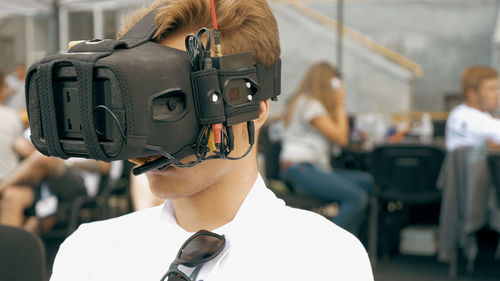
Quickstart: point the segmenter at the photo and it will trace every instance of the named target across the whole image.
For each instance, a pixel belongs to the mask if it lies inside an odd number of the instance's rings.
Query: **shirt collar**
[[[245,233],[252,229],[256,229],[255,223],[261,222],[264,217],[269,216],[269,212],[276,208],[284,206],[284,202],[280,200],[276,200],[276,196],[268,189],[262,177],[258,174],[255,182],[236,214],[232,221],[212,231],[225,236],[226,245],[223,251],[218,257],[204,265],[200,273],[199,277],[206,278],[218,270],[220,263],[231,250],[231,245],[234,241],[245,237]],[[168,228],[169,235],[182,237],[186,237],[180,243],[185,240],[193,234],[185,230],[178,225],[174,215],[172,200],[166,200],[164,204],[160,217],[161,225]]]

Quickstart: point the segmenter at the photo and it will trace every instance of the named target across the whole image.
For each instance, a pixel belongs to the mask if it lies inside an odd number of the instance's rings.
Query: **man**
[[[452,151],[460,147],[464,147],[469,146],[473,147],[500,144],[500,120],[493,117],[492,114],[498,108],[499,102],[499,87],[498,74],[495,70],[485,66],[473,65],[465,69],[462,74],[462,91],[464,99],[464,103],[453,109],[448,119],[446,127],[446,144],[447,150]]]
[[[192,233],[203,229],[225,235],[226,246],[215,258],[203,265],[196,280],[343,280],[373,280],[368,257],[362,245],[355,237],[317,214],[287,207],[268,190],[257,169],[257,151],[255,146],[247,156],[239,160],[208,160],[190,168],[169,167],[147,173],[151,190],[156,196],[167,199],[163,205],[141,211],[115,219],[83,225],[62,244],[56,258],[51,280],[160,280],[174,260],[180,247]],[[220,0],[215,2],[218,25],[221,33],[222,49],[225,55],[247,51],[252,52],[255,61],[270,66],[279,59],[280,48],[276,22],[265,0]],[[184,41],[187,34],[196,32],[201,27],[211,27],[210,5],[208,0],[172,0],[161,2],[156,2],[148,9],[144,9],[133,15],[125,25],[127,29],[153,8],[157,8],[156,22],[158,27],[157,38],[163,45],[184,50]],[[248,147],[248,138],[246,124],[234,125],[235,150],[230,154],[235,156],[244,154]],[[269,101],[262,101],[260,105],[259,119],[254,120],[256,130],[260,129],[266,120],[269,110]],[[181,266],[180,270],[191,270]]]

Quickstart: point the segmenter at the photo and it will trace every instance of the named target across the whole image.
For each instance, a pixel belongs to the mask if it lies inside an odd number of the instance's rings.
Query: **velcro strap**
[[[126,41],[128,48],[133,48],[146,42],[152,39],[157,30],[155,18],[156,14],[156,8],[147,14],[126,33],[119,39],[125,41]]]
[[[258,63],[255,66],[257,70],[257,74],[258,82],[261,87],[261,90],[254,98],[258,100],[272,99],[274,102],[281,93],[281,59],[274,64],[270,68]]]
[[[72,60],[71,62],[76,70],[77,76],[77,81],[79,93],[80,111],[82,126],[82,134],[84,143],[87,145],[89,156],[93,159],[105,161],[109,159],[99,142],[94,122],[94,111],[92,98],[93,90],[93,76],[94,62],[89,62],[77,60]]]
[[[38,77],[37,83],[40,96],[40,111],[43,131],[47,142],[47,149],[50,155],[56,156],[65,159],[69,157],[63,150],[61,146],[56,115],[53,90],[52,78],[53,74],[52,70],[56,62],[53,62],[40,64],[37,69]]]
[[[213,68],[213,69],[202,70],[193,73],[191,77],[192,79],[192,86],[197,116],[201,124],[210,124],[225,122],[224,107],[223,100],[219,86],[219,82],[217,74],[217,70]],[[216,97],[216,100],[212,99]]]

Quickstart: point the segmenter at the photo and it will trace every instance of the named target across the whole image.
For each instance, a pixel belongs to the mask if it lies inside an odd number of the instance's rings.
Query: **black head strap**
[[[125,41],[126,41],[128,48],[133,48],[146,42],[152,39],[154,35],[157,31],[156,21],[155,20],[157,9],[153,9],[138,22],[119,39]]]

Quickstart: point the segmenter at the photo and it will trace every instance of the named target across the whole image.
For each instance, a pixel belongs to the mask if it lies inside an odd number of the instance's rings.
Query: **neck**
[[[235,161],[230,173],[223,176],[219,181],[200,192],[188,197],[173,200],[174,213],[178,224],[185,230],[189,232],[194,232],[203,229],[211,231],[224,225],[232,221],[256,180],[258,172],[255,157],[250,155],[240,160]]]
[[[472,102],[466,102],[465,104],[469,107],[476,109],[480,111],[481,111],[485,112],[486,110],[479,106],[479,104]]]

